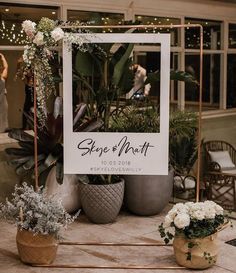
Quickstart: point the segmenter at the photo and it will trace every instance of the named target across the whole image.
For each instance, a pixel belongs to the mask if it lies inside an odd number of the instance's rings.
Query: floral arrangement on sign
[[[26,34],[28,43],[25,47],[23,56],[23,60],[25,65],[23,69],[23,78],[27,74],[29,69],[33,69],[36,84],[37,102],[37,112],[40,124],[44,126],[47,115],[46,106],[46,101],[50,94],[55,91],[55,85],[50,64],[50,61],[53,57],[52,49],[56,47],[61,40],[64,39],[69,42],[75,44],[82,50],[86,50],[83,46],[84,40],[80,37],[76,36],[71,32],[64,32],[60,26],[61,26],[59,21],[55,21],[48,18],[43,17],[38,24],[29,20],[25,20],[22,24],[22,29]]]
[[[191,261],[191,251],[193,247],[198,245],[191,239],[204,238],[211,235],[216,233],[220,227],[224,224],[225,220],[225,216],[223,214],[223,208],[214,202],[212,201],[205,201],[196,203],[190,202],[184,203],[179,203],[173,206],[166,216],[164,221],[159,227],[159,231],[162,238],[164,238],[165,243],[167,244],[174,238],[179,237],[183,237],[189,239],[188,246],[188,250],[186,254],[186,259]],[[203,257],[209,261],[207,262],[214,262],[210,254],[207,249],[203,251]]]
[[[37,192],[35,192],[32,186],[28,186],[24,182],[22,186],[15,186],[15,190],[13,194],[12,193],[13,198],[11,202],[7,200],[5,204],[0,204],[0,218],[3,218],[14,224],[21,230],[25,230],[33,232],[35,234],[42,234],[44,235],[51,234],[58,238],[59,231],[62,227],[66,228],[68,224],[72,223],[77,217],[78,213],[74,216],[70,216],[65,210],[60,202],[55,200],[54,198],[48,198],[45,191],[41,189]]]

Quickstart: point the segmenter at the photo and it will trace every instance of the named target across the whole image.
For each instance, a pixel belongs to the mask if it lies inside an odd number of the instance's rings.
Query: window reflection
[[[172,28],[172,25],[175,25],[180,24],[180,19],[174,18],[157,17],[151,16],[136,15],[135,17],[135,21],[145,25],[157,25],[157,27],[151,28],[146,28],[142,30],[139,30],[139,32],[154,33],[170,33],[171,35],[171,45],[174,46],[179,46],[180,44],[180,33],[179,35],[180,29]],[[169,28],[166,28],[158,27],[158,25],[169,25]]]
[[[68,21],[75,22],[73,21],[77,21],[80,23],[84,23],[88,25],[123,25],[124,23],[124,14],[116,13],[109,13],[90,11],[89,11],[68,10]],[[123,32],[124,30],[119,29],[105,28],[101,31],[105,33],[107,32],[109,33],[116,32]],[[95,30],[92,31],[95,32]]]
[[[236,54],[229,54],[228,57],[227,76],[227,108],[231,108],[236,107],[236,76],[235,78],[236,72]]]
[[[58,10],[54,7],[37,7],[21,5],[14,5],[16,6],[8,5],[10,6],[4,5],[0,5],[0,37],[1,45],[22,45],[26,44],[26,37],[25,33],[21,29],[21,25],[24,20],[31,20],[37,23],[42,17],[47,17],[56,20],[58,15]]]
[[[208,109],[217,109],[219,106],[220,82],[220,54],[205,54],[203,57],[203,82],[202,101],[207,103]],[[185,70],[195,76],[199,82],[200,64],[200,60],[199,55],[192,54],[190,55],[186,55],[185,60]],[[195,89],[187,83],[185,85],[185,97],[186,101],[198,102],[199,98],[199,89]]]
[[[185,21],[186,24],[201,24],[203,27],[203,45],[204,49],[221,49],[221,32],[220,34],[221,26],[221,22],[217,21],[207,20],[198,19],[186,18]],[[185,31],[185,48],[193,49],[197,49],[200,48],[200,33],[199,28],[195,28],[187,27]]]
[[[236,48],[236,24],[229,24],[229,48]]]

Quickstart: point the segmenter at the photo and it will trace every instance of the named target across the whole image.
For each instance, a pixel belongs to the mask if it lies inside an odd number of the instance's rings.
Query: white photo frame
[[[63,82],[64,136],[64,174],[104,174],[147,175],[168,175],[169,125],[169,96],[170,74],[170,34],[123,33],[106,33],[84,34],[74,34],[81,36],[88,43],[156,43],[160,44],[161,50],[161,69],[160,92],[160,133],[128,133],[98,132],[73,132],[72,69],[72,45],[68,41],[64,41],[63,46]]]

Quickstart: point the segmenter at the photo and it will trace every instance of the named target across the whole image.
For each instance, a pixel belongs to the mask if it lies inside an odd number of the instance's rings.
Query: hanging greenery
[[[84,41],[82,37],[74,35],[74,32],[65,33],[60,26],[60,21],[54,21],[48,18],[43,17],[38,24],[29,20],[24,21],[22,24],[22,29],[26,34],[28,38],[29,43],[25,47],[23,57],[24,63],[23,74],[23,78],[25,77],[30,69],[34,72],[35,90],[37,97],[37,113],[39,124],[43,127],[45,123],[47,117],[47,113],[46,102],[51,93],[55,92],[55,85],[52,73],[52,70],[49,62],[53,57],[52,49],[55,48],[62,39],[69,42],[77,45],[82,51],[86,50],[83,46]],[[67,23],[63,23],[64,27]]]

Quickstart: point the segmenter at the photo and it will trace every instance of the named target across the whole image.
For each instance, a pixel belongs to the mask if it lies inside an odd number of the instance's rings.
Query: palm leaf
[[[184,71],[180,71],[176,70],[177,71],[171,70],[170,73],[170,80],[181,81],[195,85],[199,85],[198,81],[196,79],[193,75],[189,73]],[[160,81],[160,71],[156,71],[152,73],[150,73],[148,74],[147,79],[146,79],[144,84],[146,84],[150,83],[151,85],[155,83]]]
[[[116,86],[118,86],[123,73],[124,73],[124,67],[126,63],[130,57],[131,54],[134,46],[133,44],[129,44],[125,52],[117,63],[115,64],[114,69],[113,75],[112,78],[112,83]]]

